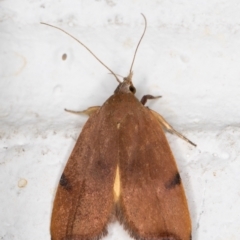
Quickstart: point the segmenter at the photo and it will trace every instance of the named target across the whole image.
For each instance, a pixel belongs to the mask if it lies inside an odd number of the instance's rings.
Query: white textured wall
[[[159,1],[129,0],[67,1],[47,0],[33,1],[27,0],[17,1],[0,1],[0,224],[0,240],[50,240],[49,229],[52,203],[59,178],[79,133],[87,118],[66,113],[63,109],[84,109],[93,105],[101,105],[113,92],[117,85],[115,79],[84,49],[70,38],[56,30],[40,24],[41,20],[59,26],[71,33],[85,43],[116,73],[127,76],[135,47],[143,30],[143,19],[139,13],[144,13],[148,21],[147,33],[140,47],[134,67],[134,81],[139,99],[143,94],[162,95],[162,99],[150,102],[148,105],[160,113],[177,129],[198,145],[197,149],[173,135],[167,134],[184,183],[192,219],[193,229],[193,240],[239,240],[240,232],[240,123],[240,2],[236,0],[193,0],[163,0]],[[105,239],[117,240],[130,239],[125,231],[117,223],[109,227],[109,235]],[[61,56],[67,53],[67,58],[64,62]]]

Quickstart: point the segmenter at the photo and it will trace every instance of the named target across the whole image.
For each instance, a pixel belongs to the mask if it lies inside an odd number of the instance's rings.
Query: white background
[[[40,24],[41,21],[56,25],[68,31],[86,44],[106,64],[115,72],[126,77],[128,73],[135,48],[144,28],[144,22],[140,13],[144,13],[148,22],[148,28],[136,58],[133,79],[139,99],[145,94],[162,95],[162,99],[148,102],[148,106],[160,113],[177,129],[198,145],[196,149],[177,137],[167,134],[183,180],[191,214],[193,229],[193,240],[239,240],[240,232],[240,123],[240,2],[236,0],[154,0],[148,1],[140,0],[56,1],[9,0],[0,2],[0,236],[1,240],[50,240],[49,227],[53,199],[61,173],[87,117],[66,113],[63,108],[79,110],[95,105],[101,105],[113,92],[117,85],[115,78],[87,52],[84,48],[69,37],[54,29]],[[131,239],[119,224],[110,224],[109,234],[105,239],[114,240]],[[62,60],[63,53],[67,53],[67,60]]]

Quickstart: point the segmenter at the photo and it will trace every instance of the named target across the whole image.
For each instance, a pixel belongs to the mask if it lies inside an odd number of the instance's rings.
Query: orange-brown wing
[[[107,233],[106,226],[110,219],[114,205],[114,196],[113,191],[114,179],[116,172],[117,157],[114,155],[117,153],[111,150],[117,147],[117,138],[112,131],[113,129],[108,125],[106,120],[100,112],[101,110],[91,116],[85,125],[78,139],[60,180],[54,203],[51,222],[51,240],[83,240],[98,239]]]
[[[149,109],[141,107],[137,107],[133,114],[128,115],[121,124],[120,129],[120,141],[119,145],[120,153],[120,161],[119,165],[120,171],[120,197],[118,205],[118,217],[133,238],[144,240],[191,240],[191,223],[186,199],[178,170],[173,156],[163,131],[159,123]]]

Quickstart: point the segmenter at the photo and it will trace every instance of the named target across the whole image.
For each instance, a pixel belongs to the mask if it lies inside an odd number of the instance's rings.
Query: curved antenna
[[[142,35],[137,45],[134,55],[130,69],[130,74],[132,71],[132,69],[135,59],[138,48],[145,34],[147,26],[147,21],[145,15],[141,13],[142,17],[143,16],[145,23],[145,27]]]
[[[79,43],[93,55],[99,62],[113,74],[118,82],[121,83],[121,81],[120,81],[115,73],[101,61],[89,48],[79,40],[72,35],[67,32],[64,30],[60,28],[47,23],[41,22],[40,23],[54,28],[59,30],[63,32],[75,40]]]

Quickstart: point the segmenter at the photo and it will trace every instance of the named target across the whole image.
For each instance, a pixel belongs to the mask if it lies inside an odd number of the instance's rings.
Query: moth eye
[[[130,87],[129,85],[129,90],[133,93],[137,92],[136,91],[135,87],[131,85]]]

